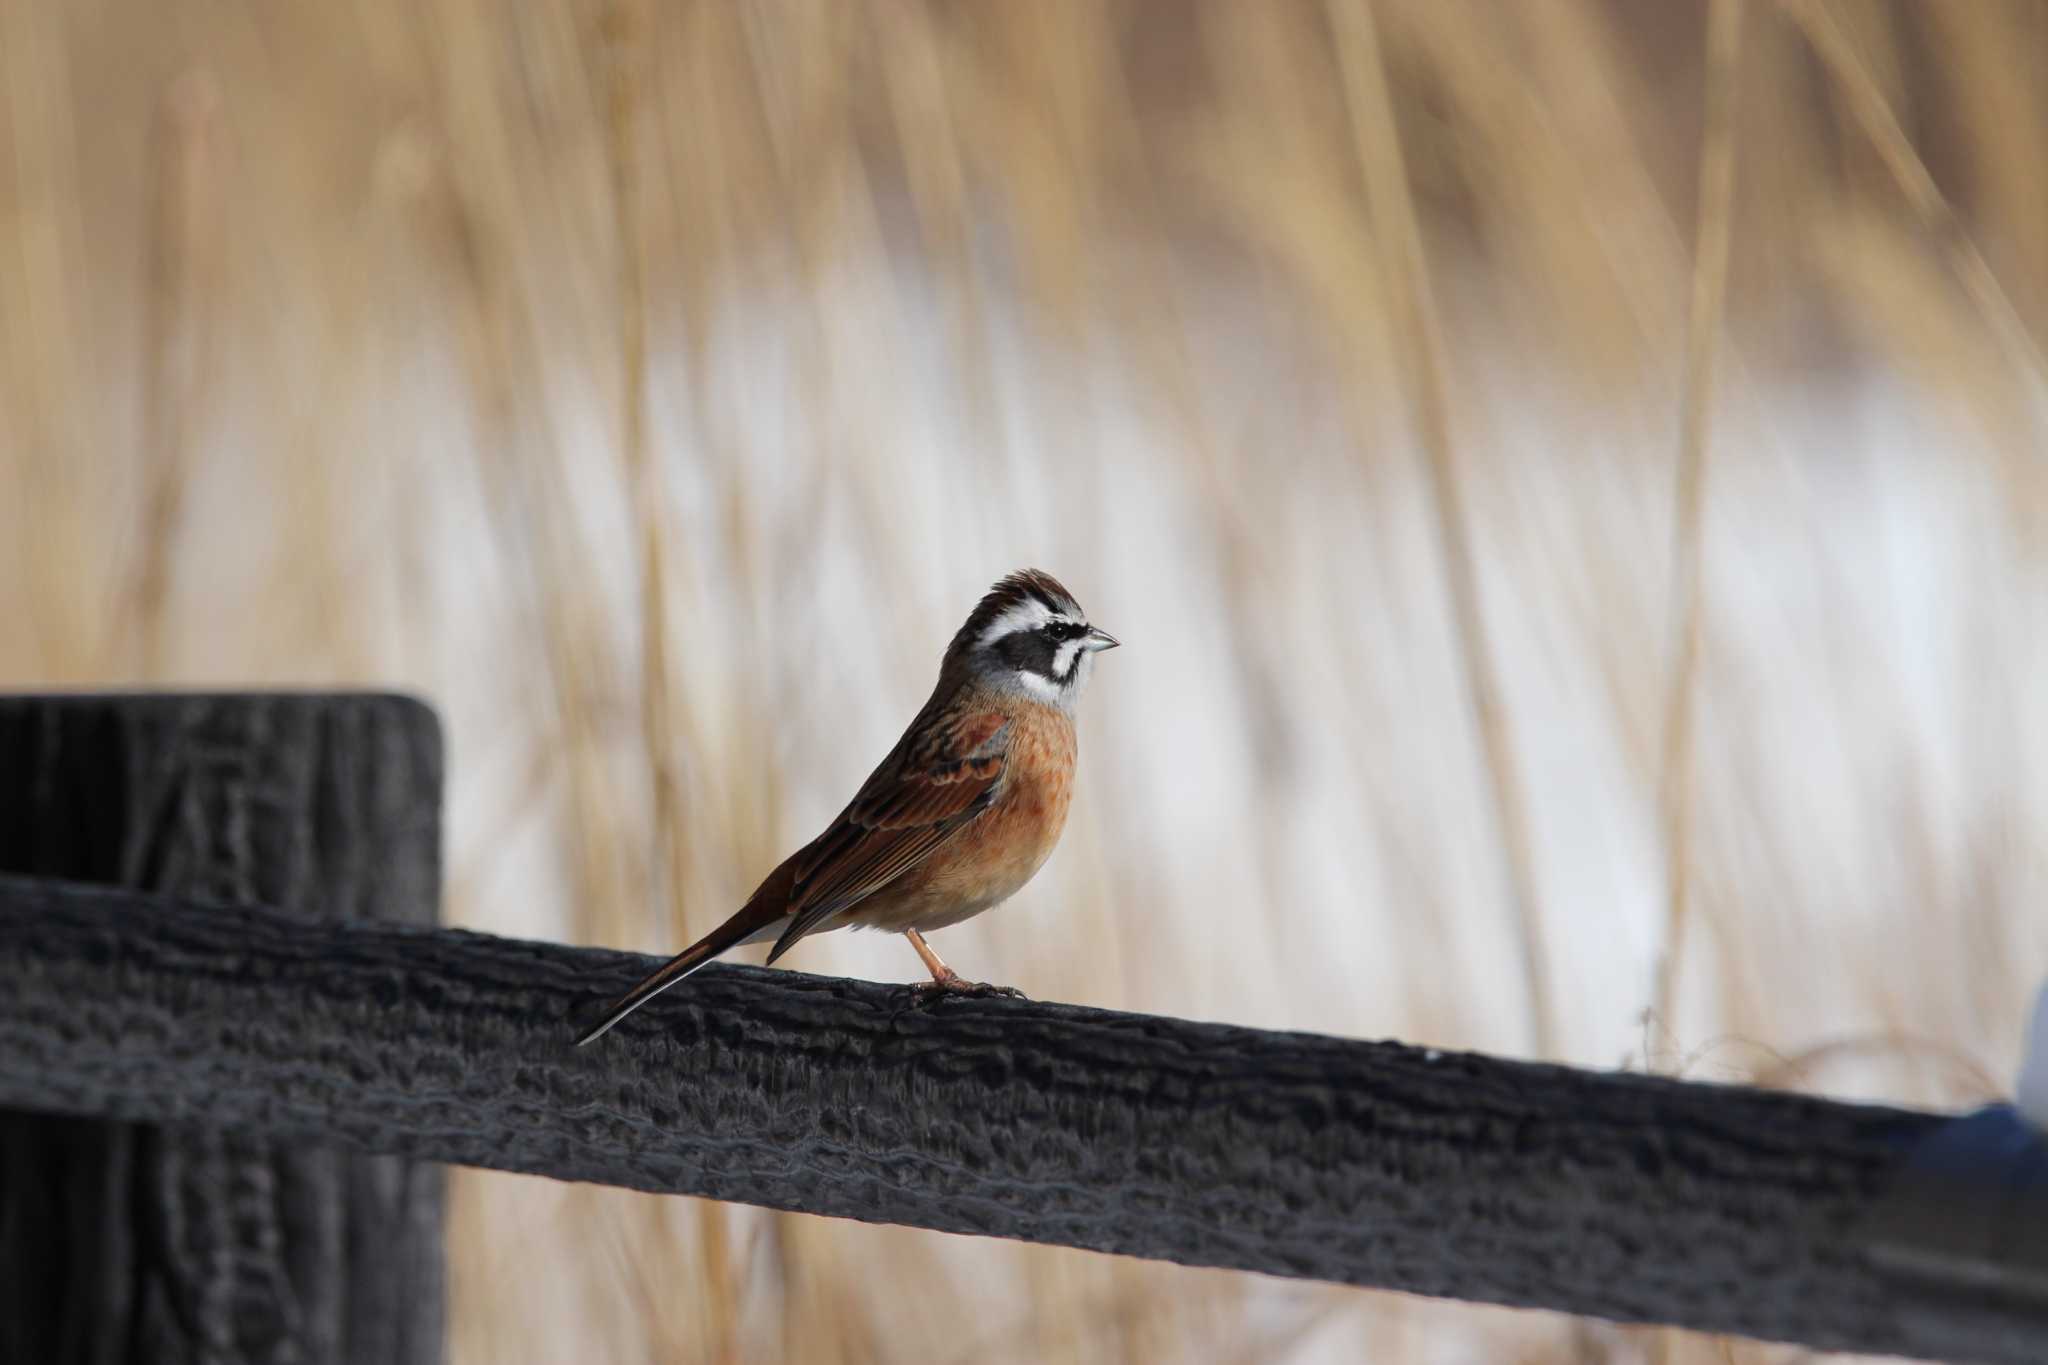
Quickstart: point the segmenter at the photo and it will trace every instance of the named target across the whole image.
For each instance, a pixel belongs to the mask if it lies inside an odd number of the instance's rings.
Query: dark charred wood
[[[86,1119],[208,1126],[253,1140],[488,1167],[831,1215],[1866,1351],[2017,1365],[2048,1358],[2048,1253],[2039,1236],[2048,1188],[2024,1180],[2029,1138],[1984,1159],[1982,1178],[2006,1182],[1998,1237],[1933,1238],[1914,1175],[1964,1120],[1778,1093],[1004,999],[952,999],[913,1009],[901,988],[726,965],[709,967],[584,1050],[571,1043],[591,1012],[653,965],[638,955],[368,923],[309,923],[267,911],[20,880],[0,883],[0,1103]]]
[[[239,1124],[200,1093],[177,1112],[52,1104],[72,1083],[31,1069],[11,1030],[0,1056],[8,1080],[0,1121],[0,1362],[391,1362],[420,1365],[440,1359],[443,1310],[441,1244],[443,1170],[390,1153],[351,1152]],[[308,927],[364,918],[427,926],[438,918],[441,751],[433,713],[403,697],[296,695],[103,695],[0,698],[0,871],[268,907],[265,923]],[[64,979],[15,960],[16,974],[0,973],[0,1011],[17,1025],[29,1000],[67,1005],[44,993]],[[165,927],[163,910],[149,906],[129,928],[142,937]],[[56,1025],[66,1030],[94,1019],[96,1008],[81,998]],[[114,977],[90,974],[96,992],[116,988]]]

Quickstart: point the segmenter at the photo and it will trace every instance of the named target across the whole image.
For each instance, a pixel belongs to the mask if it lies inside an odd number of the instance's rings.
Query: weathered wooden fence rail
[[[1456,1053],[998,999],[949,1001],[920,1012],[892,987],[730,966],[709,969],[585,1050],[570,1045],[583,1011],[649,965],[635,955],[408,926],[371,915],[295,917],[209,886],[140,892],[45,878],[0,877],[0,1107],[284,1152],[461,1163],[826,1214],[1867,1351],[2015,1365],[2048,1360],[2048,1146],[2007,1109],[1954,1118],[1739,1088],[1527,1064]],[[0,1147],[0,1256],[22,1255],[24,1190],[42,1176]],[[0,790],[10,786],[8,717],[0,707]],[[344,898],[374,898],[374,875]],[[415,1266],[435,1304],[434,1269]]]

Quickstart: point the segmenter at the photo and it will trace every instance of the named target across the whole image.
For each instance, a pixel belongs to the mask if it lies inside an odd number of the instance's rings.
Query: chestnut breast
[[[1058,708],[1029,706],[1013,712],[1000,790],[989,809],[932,853],[923,863],[848,912],[847,923],[899,932],[909,927],[928,932],[963,920],[1004,901],[1024,886],[1051,855],[1063,829],[1071,799],[1077,740],[1071,718]]]

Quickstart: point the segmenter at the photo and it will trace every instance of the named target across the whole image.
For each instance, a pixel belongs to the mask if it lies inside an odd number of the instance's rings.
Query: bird
[[[809,934],[849,926],[902,933],[933,978],[917,987],[920,997],[1017,992],[966,980],[939,958],[924,936],[1000,905],[1023,887],[1051,855],[1066,821],[1076,765],[1075,709],[1097,654],[1121,642],[1091,623],[1076,599],[1048,572],[1026,568],[1003,577],[983,596],[946,647],[933,692],[890,752],[825,830],[774,868],[735,914],[605,1007],[603,1018],[577,1038],[578,1046],[592,1043],[646,1003],[734,946],[774,938],[771,965]]]

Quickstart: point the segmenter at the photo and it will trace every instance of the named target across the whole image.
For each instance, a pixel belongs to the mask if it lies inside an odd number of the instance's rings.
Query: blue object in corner
[[[2044,981],[2036,1000],[2015,1093],[2019,1111],[2040,1129],[2048,1132],[2048,981]]]
[[[2032,1123],[2015,1105],[1997,1104],[1954,1119],[1938,1129],[1910,1153],[1895,1182],[1862,1228],[1871,1258],[1883,1271],[1986,1293],[2022,1304],[2048,1307],[2048,1131]]]

